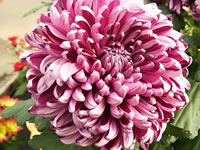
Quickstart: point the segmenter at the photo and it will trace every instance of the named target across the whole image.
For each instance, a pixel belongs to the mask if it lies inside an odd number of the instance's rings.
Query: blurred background
[[[26,88],[25,73],[17,72],[27,66],[19,61],[19,55],[26,49],[30,49],[30,47],[25,43],[24,39],[24,35],[31,32],[36,25],[36,21],[41,13],[47,13],[48,8],[43,5],[47,0],[42,2],[41,0],[0,0],[0,62],[0,113],[6,108],[14,105],[18,101],[29,98],[31,96],[27,93]],[[28,145],[28,140],[31,136],[39,133],[36,129],[35,125],[30,123],[22,126],[17,126],[15,117],[11,118],[0,118],[0,150],[32,150]],[[19,92],[14,94],[17,88]],[[24,85],[20,84],[24,82]],[[51,0],[48,1],[51,2]]]
[[[10,36],[17,35],[21,37],[23,37],[25,33],[29,33],[36,24],[36,20],[42,12],[46,13],[47,8],[42,8],[35,13],[30,15],[26,17],[24,17],[24,14],[32,9],[37,7],[41,5],[41,0],[15,0],[17,1],[11,0],[0,0],[0,38],[2,39],[6,39]]]
[[[25,42],[24,37],[25,33],[30,33],[32,30],[36,25],[37,18],[39,17],[41,13],[42,13],[46,14],[47,12],[48,6],[47,8],[47,3],[51,2],[51,0],[19,0],[15,1],[11,0],[0,0],[0,54],[1,52],[0,59],[0,96],[11,95],[14,90],[15,90],[17,85],[15,84],[18,75],[17,71],[19,71],[19,68],[22,69],[24,65],[19,62],[19,55],[26,49],[30,49]]]

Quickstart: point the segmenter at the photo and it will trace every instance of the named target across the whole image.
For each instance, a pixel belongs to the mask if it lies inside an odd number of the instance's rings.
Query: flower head
[[[148,145],[154,140],[160,140],[168,121],[174,116],[174,112],[180,109],[189,101],[184,88],[190,89],[190,85],[183,75],[187,76],[188,72],[187,68],[191,62],[191,58],[184,52],[188,44],[182,42],[181,34],[173,29],[171,17],[163,15],[155,4],[144,5],[141,0],[61,0],[54,2],[50,9],[48,16],[42,14],[38,20],[38,24],[31,34],[26,36],[26,41],[38,50],[29,50],[21,55],[21,61],[26,62],[30,67],[27,73],[28,87],[36,104],[30,108],[29,112],[33,114],[48,117],[54,117],[51,121],[52,127],[63,143],[68,144],[74,143],[81,146],[86,146],[93,144],[104,149],[119,149],[132,148],[137,140],[144,149],[148,149]]]
[[[170,0],[169,5],[170,10],[175,11],[179,14],[181,13],[182,5],[182,0]]]
[[[8,40],[12,42],[13,41],[15,41],[20,37],[16,36],[10,36],[12,37],[8,37]]]
[[[16,99],[9,97],[11,96],[5,96],[1,98],[0,99],[0,107],[7,108],[13,106],[16,102],[20,101],[17,97]]]
[[[9,118],[4,118],[0,117],[0,143],[2,143],[4,141],[8,141],[9,137],[11,137],[16,136],[19,131],[23,129],[22,127],[17,125],[16,120],[16,118],[15,117]],[[20,100],[16,98],[17,99],[12,98],[8,96],[3,96],[5,97],[0,98],[0,113],[6,108],[13,106],[13,105],[19,101],[20,101]]]
[[[16,62],[13,66],[15,72],[22,70],[23,68],[27,66],[27,64],[25,63],[20,62]]]
[[[200,21],[200,1],[198,0],[170,0],[169,2],[169,6],[170,10],[175,11],[179,14],[181,13],[181,9],[184,7],[186,7],[186,9],[190,15],[190,12],[192,16],[195,20]]]
[[[7,130],[7,128],[1,120],[0,122],[0,143],[2,143],[4,141],[8,141]]]
[[[5,121],[5,125],[7,128],[7,133],[9,137],[14,135],[17,136],[17,134],[20,130],[24,129],[22,127],[17,125],[16,120],[16,118],[14,117],[10,119],[6,119]]]
[[[200,21],[200,0],[196,0],[194,3],[193,8],[194,11],[193,15],[192,15],[195,20]]]

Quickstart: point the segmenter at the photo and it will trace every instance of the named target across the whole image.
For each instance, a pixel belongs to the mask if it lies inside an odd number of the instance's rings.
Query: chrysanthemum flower
[[[61,0],[54,2],[47,16],[41,15],[38,21],[38,25],[31,34],[26,36],[27,42],[39,50],[29,50],[21,55],[21,60],[29,65],[31,69],[27,72],[28,88],[36,104],[29,109],[30,113],[41,116],[48,117],[54,117],[51,122],[52,127],[63,143],[68,144],[74,143],[81,146],[86,146],[93,144],[104,149],[114,150],[134,147],[135,142],[138,141],[141,147],[147,150],[149,145],[154,139],[158,141],[161,137],[170,118],[173,118],[174,112],[180,109],[189,101],[184,88],[190,89],[190,85],[183,75],[187,76],[188,72],[187,67],[191,63],[191,59],[185,52],[187,45],[182,42],[181,34],[172,28],[171,16],[164,16],[155,4],[144,5],[141,0]]]
[[[8,37],[8,40],[12,42],[13,41],[15,41],[20,37],[16,36],[10,36],[12,37]]]
[[[16,120],[16,119],[17,118],[13,117],[9,119],[6,119],[5,121],[5,125],[7,128],[7,133],[9,137],[15,135],[13,136],[17,136],[17,134],[20,130],[24,129],[22,127],[17,125]]]
[[[1,98],[0,99],[0,107],[7,108],[13,106],[16,102],[20,101],[18,98],[14,98],[16,99],[9,97],[11,96],[5,96]]]
[[[169,6],[170,10],[175,11],[179,14],[181,13],[181,9],[184,7],[189,7],[187,8],[191,9],[192,13],[192,16],[195,20],[200,21],[200,0],[170,0],[169,2]]]
[[[13,66],[15,72],[22,70],[23,68],[27,66],[27,64],[25,63],[20,62],[16,62]]]
[[[12,136],[16,136],[19,131],[23,129],[22,127],[17,125],[16,120],[16,118],[14,117],[10,118],[0,118],[0,143],[4,141],[8,141],[8,138]],[[9,96],[5,96],[1,98],[0,99],[0,113],[6,108],[13,106],[13,105],[19,101],[20,101],[20,100],[16,98],[17,99],[12,98]]]
[[[181,13],[182,5],[183,3],[182,2],[184,1],[180,0],[170,0],[169,5],[170,10],[175,11],[179,14]]]
[[[194,10],[194,14],[192,15],[195,20],[200,21],[200,0],[196,0],[194,3],[193,10]]]
[[[7,130],[7,128],[4,124],[4,122],[0,121],[0,143],[2,143],[4,141],[8,141]]]

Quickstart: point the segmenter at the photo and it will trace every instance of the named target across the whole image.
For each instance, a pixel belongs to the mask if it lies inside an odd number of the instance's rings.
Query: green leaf
[[[197,61],[195,59],[189,68],[190,73],[189,74],[188,78],[194,80],[198,82],[200,82],[200,74],[197,73],[200,71],[200,61]]]
[[[15,116],[16,118],[17,124],[19,125],[23,125],[26,121],[30,120],[33,116],[32,116],[28,113],[28,109],[33,105],[34,105],[34,101],[31,99],[27,100],[18,102],[13,106],[5,109],[1,114],[0,116],[4,118],[9,118]]]
[[[132,150],[140,150],[140,147],[138,142],[136,142],[134,146],[134,149]],[[131,150],[128,148],[126,149],[124,150]]]
[[[167,126],[166,131],[165,129],[165,133],[170,135],[173,136],[180,138],[187,138],[191,136],[191,133],[189,131],[182,128],[180,128],[169,123]]]
[[[14,97],[18,97],[24,95],[24,94],[27,90],[27,82],[24,82],[18,86],[14,94]]]
[[[164,133],[162,136],[161,142],[160,140],[159,143],[164,146],[170,146],[171,143],[175,142],[178,138],[178,137],[171,135],[165,132]]]
[[[172,15],[173,28],[176,30],[181,31],[179,30],[184,29],[185,26],[184,17],[175,13],[174,11]]]
[[[46,131],[50,129],[50,122],[51,118],[47,118],[36,116],[35,115],[35,119],[34,117],[32,121],[29,122],[34,122],[36,124],[38,131],[42,132]]]
[[[5,142],[1,143],[1,146],[3,150],[22,150],[27,141],[27,140],[20,137],[16,137],[16,139],[14,140],[10,140],[7,142]]]
[[[197,135],[194,139],[190,140],[192,139],[183,139],[179,140],[173,144],[174,149],[177,150],[199,150],[200,148],[200,129],[198,135],[198,137]]]
[[[147,4],[151,2],[150,0],[145,0],[145,4]]]
[[[149,150],[172,150],[172,147],[170,146],[163,145],[159,142],[153,142],[150,146]]]
[[[36,7],[35,7],[30,10],[24,14],[24,17],[26,17],[34,13],[35,13],[44,7],[45,7],[45,5],[41,5]]]
[[[200,41],[200,37],[196,37],[185,35],[184,34],[183,39],[184,41],[190,45],[188,46],[192,45],[190,46],[195,45],[196,46],[200,46],[200,42],[198,41]]]
[[[158,6],[158,8],[162,10],[162,13],[166,15],[171,14],[172,14],[172,18],[173,26],[174,29],[180,31],[182,29],[184,29],[184,25],[185,25],[184,21],[184,17],[183,17],[180,15],[179,15],[175,12],[170,11],[168,7],[169,6]]]
[[[193,16],[189,16],[186,14],[184,18],[185,23],[187,24],[191,27],[195,26],[195,22],[193,18],[191,17]]]
[[[51,5],[51,3],[42,2],[41,5],[33,8],[29,11],[24,14],[24,17],[28,16],[34,13],[35,13],[41,9],[45,7],[50,7]]]
[[[140,148],[138,141],[137,143],[136,141],[134,148],[134,150],[139,150]]]
[[[170,144],[176,141],[177,139],[182,138],[187,138],[191,136],[191,133],[189,131],[182,128],[179,128],[175,126],[170,123],[169,122],[165,131],[162,136],[162,139],[158,142],[154,142],[154,143],[158,143],[156,145],[157,146],[161,147],[158,144],[159,143],[162,146],[166,148],[166,147],[170,147]]]
[[[171,14],[172,13],[167,6],[158,6],[159,9],[163,11],[161,12],[166,15]]]
[[[24,94],[27,90],[27,86],[26,73],[28,69],[28,67],[24,68],[23,70],[19,71],[19,74],[17,80],[18,85],[19,85],[16,90],[14,94],[14,97],[19,97],[24,95]]]
[[[26,73],[29,68],[30,67],[27,67],[19,71],[19,74],[17,80],[19,84],[24,83],[22,82],[26,82]]]
[[[87,147],[81,147],[74,145],[66,145],[61,142],[56,134],[52,131],[47,131],[45,132],[44,132],[40,135],[38,135],[34,136],[32,140],[29,141],[29,145],[35,150],[39,150],[41,148],[43,150],[98,150],[100,149],[93,146]]]
[[[200,91],[200,83],[193,80],[191,80],[191,88],[189,92],[188,90],[188,95],[190,99],[190,102],[180,111],[176,113],[175,118],[172,122],[172,125],[176,126],[176,127],[184,129],[186,131],[190,132],[191,134],[190,138],[197,136],[198,131],[200,127],[199,125],[200,123],[200,107],[199,103]]]

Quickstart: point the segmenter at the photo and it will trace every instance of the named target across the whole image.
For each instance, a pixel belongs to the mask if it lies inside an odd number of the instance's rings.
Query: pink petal
[[[73,93],[72,98],[73,96],[74,100],[78,101],[83,102],[85,101],[85,97],[81,88],[76,88],[74,92]]]
[[[71,76],[80,70],[79,69],[74,63],[68,63],[70,62],[66,63],[63,65],[62,66],[60,70],[60,72],[61,78],[64,79],[62,80],[66,82],[70,76]]]

